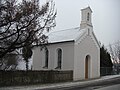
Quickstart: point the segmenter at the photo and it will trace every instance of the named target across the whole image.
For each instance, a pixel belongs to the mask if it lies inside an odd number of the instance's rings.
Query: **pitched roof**
[[[80,29],[78,26],[77,28],[73,28],[64,30],[56,31],[52,31],[47,34],[48,38],[48,43],[55,43],[62,42],[75,41],[84,34],[86,30],[84,29]]]
[[[81,11],[84,10],[88,9],[92,12],[91,8],[89,6],[83,9],[81,9]]]

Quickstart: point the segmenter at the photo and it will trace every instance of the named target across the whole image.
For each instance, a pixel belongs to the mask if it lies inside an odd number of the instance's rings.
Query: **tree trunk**
[[[27,72],[29,68],[29,64],[28,66],[29,62],[27,58],[26,60],[26,70]]]

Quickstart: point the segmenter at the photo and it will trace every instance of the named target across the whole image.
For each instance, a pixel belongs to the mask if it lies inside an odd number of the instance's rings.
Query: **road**
[[[45,90],[120,90],[120,78],[113,78],[115,79],[111,79],[100,81],[98,81],[91,83],[80,86],[77,85],[77,86],[62,88],[58,88],[44,89]],[[36,89],[39,90],[41,89]]]
[[[80,88],[82,87],[77,87],[69,89],[60,89],[63,90],[120,90],[120,84],[115,84],[117,85],[112,85],[108,86],[110,85],[106,86],[98,86],[88,87],[84,87]]]
[[[115,84],[117,85],[113,85],[109,86],[96,89],[92,89],[95,90],[120,90],[120,84]]]

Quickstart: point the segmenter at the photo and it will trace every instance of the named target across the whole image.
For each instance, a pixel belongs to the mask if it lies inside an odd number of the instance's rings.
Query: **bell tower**
[[[88,8],[81,9],[81,21],[80,28],[82,29],[86,28],[91,29],[93,28],[91,20],[92,12],[91,8],[90,7],[86,7]]]

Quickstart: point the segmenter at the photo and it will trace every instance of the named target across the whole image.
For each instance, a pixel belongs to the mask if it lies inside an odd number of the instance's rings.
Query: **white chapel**
[[[92,20],[91,21],[92,11],[90,7],[88,7],[81,10],[81,20],[80,27],[65,30],[57,31],[50,31],[48,34],[48,44],[45,46],[48,47],[43,50],[40,49],[40,45],[39,47],[35,47],[33,51],[33,70],[69,70],[73,70],[73,80],[79,80],[83,79],[96,78],[100,77],[100,46],[93,31]]]

